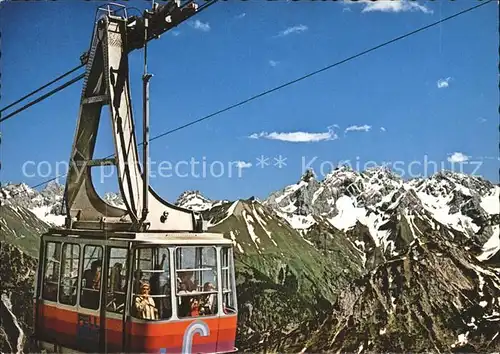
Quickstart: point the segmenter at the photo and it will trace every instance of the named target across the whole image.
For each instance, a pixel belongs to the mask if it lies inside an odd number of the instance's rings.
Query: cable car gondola
[[[74,142],[71,155],[64,196],[66,223],[62,229],[51,229],[41,237],[39,260],[34,301],[34,335],[40,347],[50,351],[90,352],[223,353],[236,351],[237,303],[232,242],[221,235],[206,232],[206,224],[200,215],[168,203],[159,197],[149,185],[147,165],[148,157],[148,128],[144,130],[144,158],[141,172],[130,99],[128,57],[130,51],[147,45],[148,41],[194,14],[197,9],[191,2],[181,7],[179,2],[170,1],[145,12],[142,18],[128,18],[124,7],[119,8],[124,14],[102,8],[94,29],[91,47],[87,57],[86,72]],[[91,173],[92,167],[115,164],[124,208],[108,205],[95,191]],[[94,149],[102,108],[109,106],[115,151],[111,159],[94,159]],[[143,79],[145,104],[143,119],[144,127],[149,127],[148,96],[150,75],[145,72]]]

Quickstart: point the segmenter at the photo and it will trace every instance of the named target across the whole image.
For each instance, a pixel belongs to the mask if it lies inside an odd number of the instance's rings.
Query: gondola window
[[[110,253],[108,279],[108,286],[107,311],[118,313],[123,313],[125,302],[125,296],[127,288],[126,278],[127,276],[127,249],[123,248],[111,248]]]
[[[79,269],[80,257],[80,245],[71,243],[66,243],[63,245],[61,278],[59,294],[59,301],[60,303],[73,306],[76,305],[77,291]]]
[[[223,304],[223,308],[225,313],[235,311],[235,289],[233,269],[232,259],[232,251],[229,247],[225,247],[221,249],[221,270],[222,282]]]
[[[59,242],[47,242],[45,250],[45,257],[44,280],[43,293],[42,295],[43,299],[51,301],[57,301],[60,266],[61,248]]]
[[[134,267],[134,277],[132,287],[133,294],[131,308],[131,312],[134,317],[145,320],[165,320],[171,318],[172,314],[171,295],[170,263],[169,250],[167,247],[160,247],[141,247],[135,250]]]
[[[101,246],[86,245],[84,249],[83,268],[83,272],[81,284],[80,306],[90,309],[97,310],[99,309],[100,299],[100,291],[102,282],[101,277],[102,259],[103,251]]]
[[[176,248],[176,278],[177,284],[176,288],[178,315],[180,318],[185,317],[192,317],[217,315],[217,265],[216,248],[212,246],[200,247],[180,247]]]

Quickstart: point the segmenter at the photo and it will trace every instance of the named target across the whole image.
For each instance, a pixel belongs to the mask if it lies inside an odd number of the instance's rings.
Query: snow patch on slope
[[[236,232],[238,231],[232,231],[231,229],[230,234],[230,235],[233,245],[235,245],[237,247],[239,252],[243,254],[244,254],[244,251],[240,244],[237,242],[236,237]]]
[[[29,210],[35,214],[38,218],[48,224],[58,226],[63,226],[65,223],[65,216],[63,215],[56,215],[51,213],[51,207],[49,206],[39,206],[41,207],[36,207]]]
[[[228,202],[229,201],[213,201],[205,197],[198,191],[186,191],[180,195],[175,204],[183,208],[191,210],[195,212],[202,212],[210,209],[216,206],[218,206]]]
[[[500,225],[496,225],[492,227],[493,229],[493,234],[483,246],[482,249],[483,253],[477,257],[478,260],[483,261],[487,260],[493,256],[498,252],[500,251]]]
[[[500,214],[500,187],[495,187],[491,195],[486,196],[481,199],[481,204],[480,202],[481,208],[482,208],[489,214]]]
[[[387,242],[388,238],[390,235],[390,230],[378,230],[386,222],[381,215],[376,213],[372,212],[365,216],[360,216],[359,221],[368,228],[371,235],[377,247],[382,245],[384,249],[387,249],[389,242]],[[392,242],[391,251],[392,252],[394,248],[394,244]]]
[[[347,196],[342,196],[338,198],[335,204],[339,213],[335,217],[328,219],[331,224],[339,230],[346,231],[351,228],[354,227],[359,218],[366,215],[366,208],[358,208],[354,206],[354,202],[352,198]]]
[[[254,206],[254,214],[253,214],[255,218],[262,228],[266,233],[275,246],[278,247],[277,243],[274,241],[271,235],[271,232],[267,230],[265,226],[266,224],[264,220],[260,217],[259,213]]]
[[[212,227],[218,225],[222,223],[226,220],[232,215],[233,215],[235,209],[239,202],[239,200],[235,200],[228,209],[225,215],[222,219],[215,223],[211,223],[209,220],[208,227]]]
[[[260,238],[256,235],[254,226],[251,224],[256,221],[252,218],[252,216],[247,213],[246,210],[243,210],[242,215],[245,221],[246,226],[249,234],[252,240],[256,247],[259,251],[260,253],[260,248],[258,244],[260,244]]]
[[[16,348],[16,353],[19,354],[23,353],[23,345],[25,336],[24,332],[18,322],[17,318],[14,314],[12,310],[12,304],[10,298],[7,294],[6,295],[5,293],[1,295],[0,300],[10,316],[9,320],[13,322],[12,323],[13,327],[15,327],[18,335],[17,339]]]
[[[307,182],[306,182],[302,180],[298,183],[293,185],[288,186],[284,189],[283,194],[275,199],[275,203],[279,203],[284,199],[296,191],[300,188],[307,185]]]
[[[317,199],[320,194],[324,191],[324,187],[320,187],[319,189],[314,192],[312,199],[312,203],[314,203]]]
[[[448,204],[453,198],[453,193],[444,198],[436,197],[420,191],[416,191],[424,207],[432,216],[435,220],[456,230],[457,231],[467,234],[467,230],[472,230],[475,234],[480,228],[472,222],[471,218],[458,212],[454,213],[450,213],[450,208]]]
[[[279,215],[287,221],[293,229],[299,230],[303,230],[308,228],[314,224],[315,220],[313,216],[311,215],[304,216],[304,215],[291,214],[278,212],[277,211],[278,215]]]

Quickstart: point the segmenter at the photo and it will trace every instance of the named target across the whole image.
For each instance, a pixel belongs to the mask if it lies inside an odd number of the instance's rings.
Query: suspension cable
[[[21,112],[35,104],[36,104],[69,86],[84,78],[86,74],[82,74],[78,76],[69,81],[53,90],[47,93],[33,101],[27,104],[13,112],[4,117],[0,119],[0,123],[8,119]]]
[[[0,109],[0,113],[21,102],[31,96],[37,93],[56,82],[69,75],[76,71],[82,67],[86,65],[83,62],[82,64],[67,72],[61,75],[55,79],[35,90],[26,95],[14,102]]]
[[[464,10],[432,23],[387,41],[339,61],[290,81],[258,94],[210,114],[182,125],[158,135],[150,139],[150,142],[162,137],[183,129],[213,117],[250,102],[264,96],[296,83],[352,60],[393,43],[430,28],[447,21],[485,5],[493,1],[494,0],[488,0],[488,1]]]
[[[24,100],[46,88],[56,82],[76,71],[87,64],[82,60],[82,64],[63,74],[46,84],[33,91],[7,106],[0,109],[0,113],[1,113]],[[83,78],[84,73],[76,78],[62,85],[58,88],[52,91],[45,95],[10,114],[5,117],[0,119],[0,122],[2,122],[26,109],[35,104],[40,102],[44,99],[49,97],[55,93],[67,87]],[[217,2],[219,0],[210,0],[201,6],[196,13],[197,14],[201,12]],[[186,6],[195,0],[190,0],[185,4]]]

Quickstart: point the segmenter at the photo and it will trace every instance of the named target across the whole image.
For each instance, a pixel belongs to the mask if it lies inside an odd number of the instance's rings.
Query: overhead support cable
[[[183,129],[218,115],[262,97],[286,87],[306,79],[357,58],[393,43],[423,31],[476,9],[493,1],[494,0],[488,0],[488,1],[464,10],[432,23],[382,43],[378,45],[348,57],[342,60],[329,65],[321,69],[317,70],[293,80],[273,88],[265,91],[227,107],[213,113],[180,126],[156,136],[150,139],[150,142],[162,137]]]
[[[67,72],[61,75],[55,79],[35,90],[26,95],[14,102],[0,109],[0,113],[1,113],[15,105],[23,101],[28,98],[44,89],[65,77],[71,74],[86,65],[83,62],[82,64]]]
[[[84,78],[86,74],[82,74],[78,76],[69,81],[62,85],[43,95],[35,100],[27,104],[13,112],[4,117],[0,119],[0,122],[3,122],[30,107],[40,102],[67,87],[71,85]]]
[[[84,53],[80,58],[82,63],[78,66],[67,72],[63,74],[46,84],[33,91],[12,103],[0,109],[0,113],[1,113],[48,87],[56,82],[73,73],[79,69],[85,66],[88,57],[85,55],[89,53]],[[4,121],[14,115],[35,104],[46,98],[59,91],[60,90],[56,89],[27,105],[21,109],[14,112],[1,119],[0,118],[0,122]],[[219,0],[210,0],[205,2],[201,7],[199,7],[195,15],[205,10],[209,7],[217,2]],[[60,86],[61,90],[62,89],[74,83],[82,78],[84,76],[79,76],[75,81],[71,81],[64,85]],[[190,0],[185,3],[183,7],[186,7],[190,4],[195,0]]]

